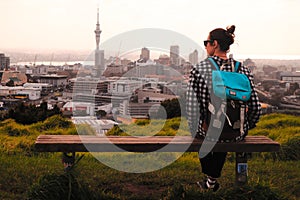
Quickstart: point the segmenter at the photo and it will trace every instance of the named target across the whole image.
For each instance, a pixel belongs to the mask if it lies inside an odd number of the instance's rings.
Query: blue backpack
[[[226,71],[222,71],[213,58],[209,57],[208,59],[213,65],[215,69],[215,70],[212,71],[212,85],[213,91],[216,96],[221,98],[224,99],[229,99],[247,102],[250,98],[252,89],[251,88],[250,82],[248,78],[245,74],[238,73],[239,65],[240,67],[240,62],[236,62],[235,66],[232,72]]]
[[[213,58],[209,57],[208,59],[211,63],[213,67],[212,70],[212,90],[211,101],[208,108],[209,113],[208,114],[207,122],[210,126],[212,131],[207,134],[207,138],[214,140],[225,141],[225,142],[232,141],[240,141],[248,134],[244,132],[244,126],[246,118],[246,112],[247,102],[250,98],[252,90],[249,79],[245,74],[238,73],[240,62],[236,62],[234,66],[232,66],[232,71],[222,71],[218,65]],[[222,128],[221,135],[216,134],[219,133]]]

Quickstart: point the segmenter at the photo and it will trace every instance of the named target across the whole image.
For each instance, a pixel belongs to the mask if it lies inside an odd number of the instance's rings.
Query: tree
[[[11,78],[6,84],[6,86],[13,87],[14,87],[14,82]]]
[[[97,112],[96,110],[96,116],[101,118],[106,116],[107,115],[106,111],[102,110],[98,110]]]
[[[160,118],[164,117],[164,112],[165,112],[167,116],[166,115],[167,119],[168,119],[176,117],[180,117],[182,113],[181,112],[182,109],[184,112],[184,108],[180,108],[182,107],[179,99],[173,98],[175,99],[167,100],[163,101],[161,104],[162,107],[160,107],[156,115],[154,115],[154,118]],[[183,107],[185,107],[184,105]]]
[[[61,114],[61,112],[57,106],[55,106],[53,110],[48,110],[48,107],[46,102],[44,102],[38,107],[37,107],[34,105],[29,105],[27,106],[23,103],[18,104],[15,108],[11,108],[8,113],[7,118],[11,118],[15,120],[17,123],[26,124],[30,124],[35,123],[41,121],[43,121],[49,117],[54,115]]]

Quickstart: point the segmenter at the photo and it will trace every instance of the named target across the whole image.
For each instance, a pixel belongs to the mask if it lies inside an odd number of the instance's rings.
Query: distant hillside
[[[270,65],[276,67],[280,66],[295,67],[299,70],[300,70],[300,60],[283,60],[267,59],[253,59],[251,60],[255,62],[255,63],[258,68],[262,68],[265,65]]]
[[[85,51],[78,52],[72,51],[57,51],[53,50],[53,51],[49,50],[49,52],[44,52],[32,51],[24,50],[23,52],[17,51],[6,51],[0,50],[0,52],[4,52],[6,56],[10,57],[10,61],[11,63],[24,62],[32,62],[37,61],[35,62],[56,61],[62,61],[66,62],[77,61],[84,61],[92,51],[91,49],[91,52]]]

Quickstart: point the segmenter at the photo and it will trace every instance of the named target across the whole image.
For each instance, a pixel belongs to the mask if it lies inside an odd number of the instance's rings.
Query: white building
[[[158,110],[160,106],[160,103],[129,103],[128,101],[124,100],[123,103],[120,104],[119,111],[120,116],[129,116],[133,118],[139,117],[140,119],[141,117],[145,118],[152,113],[156,113]]]
[[[27,88],[21,87],[23,88],[18,89],[16,93],[18,95],[27,95],[29,100],[37,100],[41,98],[41,91],[40,89],[32,88]]]
[[[0,86],[0,95],[3,96],[13,96],[16,98],[22,97],[22,98],[26,97],[24,98],[28,97],[29,100],[37,100],[41,98],[41,90],[37,88],[28,88],[21,86],[12,87],[4,86]]]
[[[108,93],[111,93],[113,95],[123,96],[126,95],[130,95],[137,89],[142,87],[142,81],[136,80],[119,80],[115,82],[111,82]]]
[[[86,117],[72,117],[72,120],[75,125],[86,124],[92,127],[95,132],[95,135],[102,136],[104,136],[106,132],[112,128],[116,125],[118,125],[118,123],[114,121],[110,120],[97,120],[96,117],[88,116]],[[86,133],[82,133],[78,132],[79,135],[83,135]]]
[[[85,115],[94,116],[95,112],[95,105],[91,103],[79,102],[68,102],[63,106],[62,111],[63,112],[80,113],[80,114]]]
[[[52,86],[57,86],[66,85],[67,83],[67,76],[63,75],[60,75],[52,74],[50,75],[41,75],[40,78],[40,83],[46,83],[54,85]]]
[[[33,88],[43,90],[43,89],[47,89],[52,87],[52,85],[47,83],[26,83],[22,86],[25,88]]]
[[[94,95],[98,93],[98,85],[100,82],[99,78],[85,77],[78,77],[69,80],[71,84],[71,90],[72,90],[74,94],[87,94]]]
[[[280,78],[282,81],[291,82],[291,83],[295,82],[300,83],[300,71],[295,71],[297,72],[281,72],[280,74]]]
[[[154,91],[156,90],[151,91],[147,90],[149,91],[141,90],[143,91],[138,91],[138,103],[160,103],[166,100],[171,99],[178,98],[177,96],[173,94],[173,95],[164,94],[156,92]]]
[[[32,71],[30,72],[34,74],[32,75],[47,75],[48,73],[49,66],[47,65],[37,65],[39,66],[31,67],[30,71],[31,69]],[[28,70],[27,72],[29,72]]]
[[[156,65],[156,62],[153,61],[149,59],[147,60],[141,59],[136,62],[136,66],[149,66]]]

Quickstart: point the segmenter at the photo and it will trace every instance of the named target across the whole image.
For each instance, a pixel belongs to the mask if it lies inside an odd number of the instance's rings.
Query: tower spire
[[[96,30],[93,32],[95,32],[96,40],[96,49],[99,50],[100,36],[100,35],[102,31],[100,30],[99,15],[99,6],[97,9],[97,19]]]
[[[97,9],[97,24],[99,24],[99,6]]]
[[[100,35],[102,31],[101,31],[100,27],[99,18],[99,6],[97,9],[97,21],[95,33],[96,38],[96,42],[95,59],[95,67],[97,74],[98,77],[101,76],[104,71],[105,64],[104,63],[104,52],[103,50],[99,50],[100,39]]]

